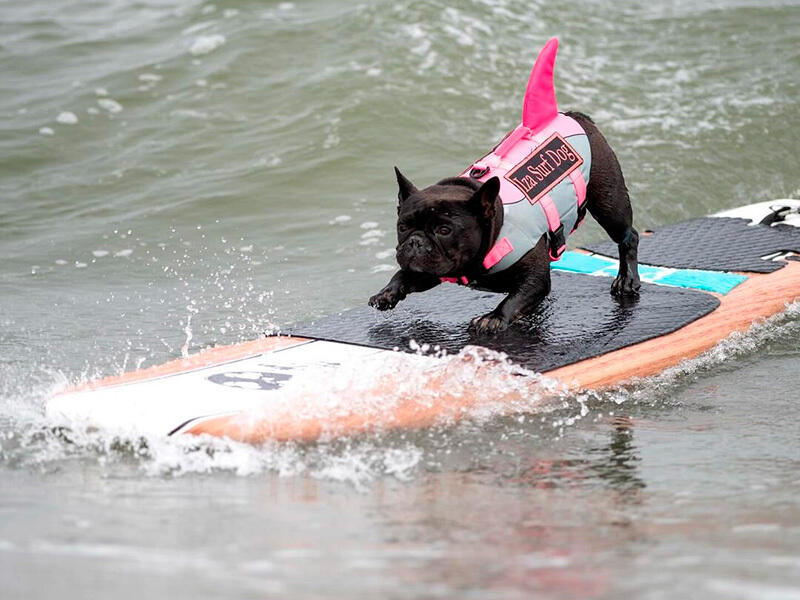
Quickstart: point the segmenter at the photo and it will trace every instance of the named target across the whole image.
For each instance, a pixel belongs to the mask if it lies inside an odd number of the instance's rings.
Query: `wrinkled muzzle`
[[[432,243],[423,234],[412,234],[403,242],[397,246],[396,255],[398,263],[402,269],[423,272],[429,272],[425,267],[430,267],[432,262],[437,262],[434,255],[435,251]]]
[[[428,238],[421,234],[413,234],[397,247],[396,254],[397,261],[402,269],[434,275],[441,275],[450,269],[452,261],[442,254],[441,250],[434,245]]]

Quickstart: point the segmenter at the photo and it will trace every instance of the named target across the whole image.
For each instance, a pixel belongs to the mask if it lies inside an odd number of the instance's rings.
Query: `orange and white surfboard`
[[[756,321],[779,313],[800,297],[800,200],[774,200],[727,211],[705,219],[701,236],[722,222],[745,224],[752,232],[762,234],[753,245],[757,260],[770,263],[769,272],[680,268],[669,266],[642,266],[643,281],[698,290],[719,300],[716,308],[670,332],[543,371],[546,381],[536,374],[536,365],[526,364],[528,370],[510,368],[494,354],[472,346],[445,358],[400,352],[345,340],[277,336],[211,349],[161,365],[77,385],[50,398],[45,406],[47,415],[111,430],[152,435],[213,435],[256,444],[268,440],[309,440],[385,429],[423,427],[445,419],[456,419],[484,406],[523,407],[552,391],[553,383],[570,388],[600,388],[617,385],[632,378],[650,376],[708,350],[735,331],[745,331]],[[562,265],[555,263],[554,268],[582,274],[581,278],[614,276],[615,260],[590,252],[570,252]],[[655,250],[660,238],[653,236]],[[385,322],[391,325],[391,312]]]

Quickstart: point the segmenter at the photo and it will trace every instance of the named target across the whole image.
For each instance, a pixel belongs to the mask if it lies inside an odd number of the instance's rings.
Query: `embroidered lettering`
[[[569,173],[583,164],[583,159],[565,139],[556,133],[543,143],[504,176],[518,188],[519,188],[532,204],[570,174]]]

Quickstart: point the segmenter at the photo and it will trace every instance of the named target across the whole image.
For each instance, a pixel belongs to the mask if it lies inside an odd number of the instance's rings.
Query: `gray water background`
[[[58,430],[42,416],[45,397],[69,383],[151,364],[361,304],[385,282],[393,267],[394,164],[421,186],[463,169],[517,122],[525,81],[536,52],[552,34],[562,40],[556,71],[559,104],[591,114],[617,151],[628,181],[640,230],[756,201],[799,194],[800,2],[761,1],[536,0],[255,2],[7,0],[0,7],[0,583],[3,598],[738,598],[800,598],[799,311],[790,312],[665,375],[599,395],[569,397],[536,413],[476,417],[460,425],[312,445],[269,445],[259,448],[212,442],[115,439],[100,432]],[[573,242],[602,239],[600,228],[587,222]]]

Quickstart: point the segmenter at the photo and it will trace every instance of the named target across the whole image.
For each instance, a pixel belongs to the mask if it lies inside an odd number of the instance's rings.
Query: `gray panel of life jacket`
[[[532,205],[524,198],[518,202],[504,205],[504,224],[499,236],[507,237],[514,249],[488,271],[493,274],[506,269],[515,263],[534,247],[541,237],[549,231],[548,221],[539,203]],[[577,200],[570,177],[566,177],[549,192],[559,212],[566,238],[570,234],[577,220]],[[565,138],[583,158],[583,164],[579,167],[588,183],[591,164],[591,152],[587,135],[573,135]]]

